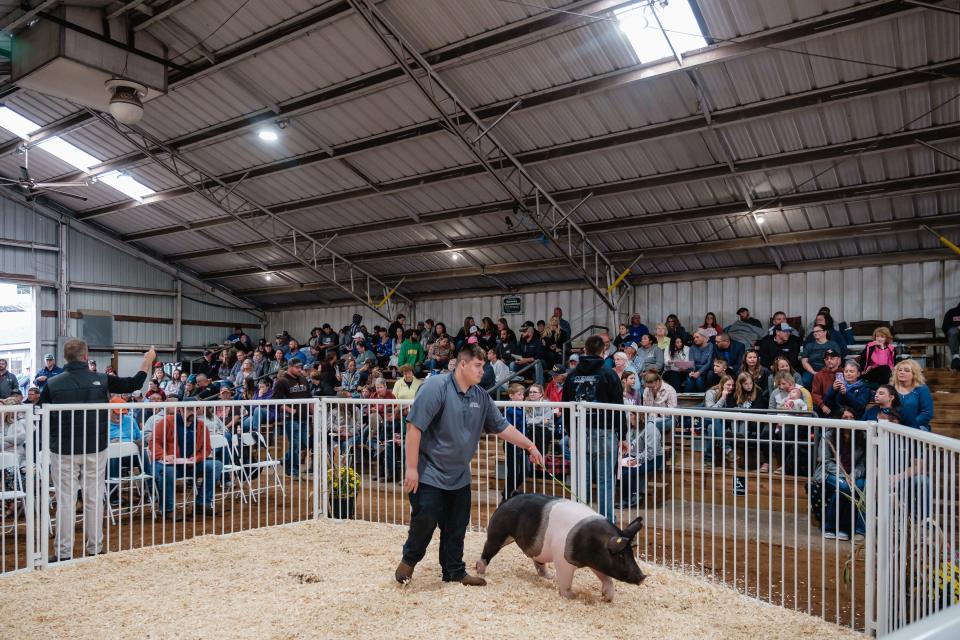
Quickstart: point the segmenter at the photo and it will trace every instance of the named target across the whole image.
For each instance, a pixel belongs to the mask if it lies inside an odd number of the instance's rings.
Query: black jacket
[[[123,378],[90,371],[86,362],[69,362],[64,367],[64,373],[50,379],[41,391],[39,405],[108,403],[111,393],[131,393],[143,387],[147,374],[141,371],[132,377]],[[95,453],[106,449],[109,441],[109,424],[108,409],[98,410],[53,412],[50,419],[50,448],[52,452],[65,455]]]
[[[786,343],[782,345],[777,343],[773,335],[768,335],[761,339],[758,344],[758,354],[761,365],[771,369],[774,359],[780,355],[785,355],[789,360],[792,367],[796,370],[800,369],[799,359],[801,342],[797,336],[791,335]]]
[[[949,329],[955,327],[960,326],[960,304],[948,310],[944,316],[941,328],[945,335]]]
[[[587,402],[623,405],[623,387],[620,379],[613,370],[605,366],[603,358],[593,355],[583,355],[575,369],[568,375],[563,387],[562,398],[563,402]],[[590,428],[620,428],[619,420],[612,420],[609,411],[596,411],[588,410],[587,423]]]

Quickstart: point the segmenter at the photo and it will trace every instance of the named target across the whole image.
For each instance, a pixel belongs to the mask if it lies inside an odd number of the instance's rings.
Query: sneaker
[[[412,578],[414,567],[407,564],[401,561],[398,565],[395,571],[395,578],[397,582],[404,585],[410,582]]]
[[[837,538],[837,534],[831,531],[823,531],[822,536],[823,534],[823,538],[828,539],[835,539]]]
[[[953,356],[951,363],[951,368],[956,371],[960,371],[960,354]]]
[[[845,541],[849,541],[851,536],[847,533],[842,531],[838,532],[836,536],[838,540]]]
[[[856,542],[861,542],[865,540],[865,536],[863,533],[857,532],[853,535],[853,540]]]

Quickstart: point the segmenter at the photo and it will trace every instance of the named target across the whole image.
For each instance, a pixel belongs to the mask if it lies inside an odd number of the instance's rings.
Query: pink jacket
[[[895,363],[895,351],[893,346],[889,344],[882,348],[873,340],[867,344],[864,354],[864,371],[882,366],[886,366],[893,370]]]

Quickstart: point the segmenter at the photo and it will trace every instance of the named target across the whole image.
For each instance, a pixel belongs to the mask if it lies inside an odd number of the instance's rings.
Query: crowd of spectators
[[[805,330],[789,323],[785,313],[777,311],[766,326],[743,307],[726,327],[711,312],[689,332],[674,313],[649,328],[636,313],[613,334],[590,336],[583,353],[571,346],[572,328],[558,307],[547,320],[523,322],[515,331],[505,319],[466,317],[452,335],[443,322],[430,319],[408,325],[402,313],[386,326],[367,327],[359,314],[339,330],[326,323],[314,328],[303,343],[286,331],[256,342],[238,326],[222,345],[205,351],[189,371],[157,362],[145,391],[116,397],[115,402],[300,399],[331,396],[384,399],[413,399],[423,377],[446,373],[462,346],[477,345],[487,353],[482,386],[492,392],[503,391],[509,399],[530,401],[599,400],[585,395],[583,380],[593,376],[618,404],[676,408],[679,394],[702,394],[703,408],[792,411],[825,417],[886,420],[929,432],[934,402],[917,361],[896,359],[893,335],[881,326],[858,357],[848,356],[848,336],[824,306]],[[217,459],[209,453],[208,431],[230,438],[268,423],[282,423],[287,446],[282,462],[285,472],[297,477],[310,444],[307,415],[302,407],[267,405],[253,409],[189,412],[197,421],[185,426],[186,414],[118,410],[111,412],[111,440],[142,440],[153,454],[155,476],[171,486],[177,475],[164,467],[168,459],[183,457],[183,428],[194,429],[190,453],[210,459],[204,474],[219,475]],[[623,430],[617,443],[593,443],[596,451],[615,448],[624,506],[635,504],[645,477],[663,466],[663,433],[672,427],[674,419],[662,417]],[[561,411],[515,410],[509,418],[548,454],[567,455]],[[32,379],[12,375],[0,359],[0,398],[6,403],[36,403],[46,381],[62,372],[53,354],[46,354],[43,366]],[[393,479],[395,450],[402,437],[402,414],[387,408],[370,411],[363,421],[389,449],[381,470],[386,479]],[[707,421],[700,425],[706,441],[704,460],[719,465],[733,452],[718,446],[725,421]],[[341,448],[359,442],[359,431],[341,415],[331,417],[331,424],[344,424],[336,444]],[[508,465],[506,496],[523,481],[524,469]],[[4,424],[4,450],[14,449],[20,424]],[[759,461],[760,471],[782,472],[782,461],[771,455]],[[960,333],[951,325],[951,349]]]

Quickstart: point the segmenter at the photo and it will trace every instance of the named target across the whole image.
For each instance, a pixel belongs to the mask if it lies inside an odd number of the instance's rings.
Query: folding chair
[[[20,508],[17,503],[22,502],[25,508],[25,500],[27,495],[24,488],[20,474],[20,466],[18,458],[16,454],[12,452],[0,453],[0,477],[5,477],[10,473],[14,479],[12,490],[3,490],[5,483],[0,485],[0,500],[4,505],[9,501],[13,501],[14,505],[14,515]],[[12,524],[3,520],[2,532],[6,534],[16,529],[17,519],[15,515]]]
[[[273,459],[262,435],[258,432],[243,432],[239,438],[234,438],[234,451],[235,459],[239,461],[246,481],[251,498],[256,502],[256,493],[266,491],[266,487],[261,488],[257,491],[253,490],[252,482],[253,478],[252,471],[267,472],[272,471],[275,484],[281,489],[281,494],[285,496],[285,492],[282,481],[279,475],[279,468],[281,461]],[[259,451],[266,457],[262,460],[243,461],[242,454],[242,447],[249,447]]]
[[[215,457],[219,456],[218,450],[226,448],[230,462],[224,462],[221,476],[221,480],[225,477],[229,478],[231,485],[230,496],[235,496],[238,494],[243,502],[246,502],[246,496],[243,487],[243,467],[234,462],[234,453],[229,446],[228,442],[224,434],[209,434],[210,445]],[[228,492],[223,491],[220,496],[225,500]]]
[[[134,442],[110,442],[107,449],[108,469],[111,461],[118,460],[119,472],[118,477],[112,478],[108,476],[105,481],[106,486],[105,499],[111,523],[115,526],[117,516],[121,516],[127,513],[132,514],[145,506],[145,501],[149,501],[153,520],[156,516],[153,476],[144,467],[144,462],[141,456],[139,446]],[[137,503],[129,506],[126,510],[120,505],[114,507],[110,501],[113,496],[122,497],[124,486],[136,488],[140,497]],[[133,462],[141,469],[139,473],[133,473]],[[127,460],[131,463],[129,468],[124,468],[123,461]]]

